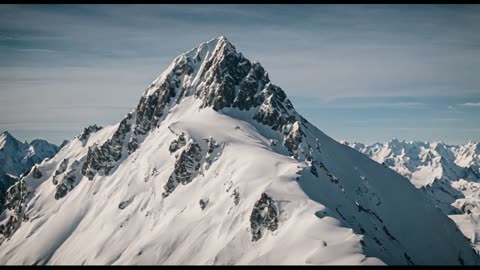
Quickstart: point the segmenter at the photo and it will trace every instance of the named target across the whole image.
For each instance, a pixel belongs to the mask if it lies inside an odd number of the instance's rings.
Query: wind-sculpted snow
[[[297,113],[283,91],[271,83],[265,71],[258,62],[252,63],[240,54],[225,38],[221,37],[202,44],[174,59],[171,65],[148,87],[136,108],[117,124],[91,133],[86,140],[73,139],[53,158],[39,165],[42,176],[36,179],[31,171],[19,181],[25,189],[18,195],[19,185],[10,190],[9,206],[23,205],[19,213],[9,210],[1,214],[0,223],[9,228],[0,247],[0,264],[430,264],[477,264],[479,258],[468,241],[453,223],[403,177],[348,147],[339,144],[312,125]]]

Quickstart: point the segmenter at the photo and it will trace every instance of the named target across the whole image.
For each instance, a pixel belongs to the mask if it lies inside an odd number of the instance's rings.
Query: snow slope
[[[53,159],[43,162],[8,191],[6,210],[1,217],[0,264],[470,264],[478,264],[478,256],[466,237],[456,228],[455,224],[400,175],[348,147],[338,143],[323,133],[296,112],[282,89],[272,84],[260,64],[244,58],[223,36],[200,45],[175,59],[166,71],[147,88],[137,107],[117,124],[104,128],[90,127],[84,136],[79,136],[63,147]]]
[[[480,226],[478,222],[480,214],[480,161],[479,157],[480,151],[479,143],[471,141],[464,145],[449,145],[439,142],[430,143],[420,142],[408,142],[395,140],[384,143],[377,143],[370,145],[366,145],[359,143],[350,143],[343,141],[342,143],[351,147],[365,154],[377,162],[384,164],[403,175],[413,183],[416,187],[421,189],[428,198],[447,215],[454,220],[465,235],[475,244],[476,248],[480,251]]]

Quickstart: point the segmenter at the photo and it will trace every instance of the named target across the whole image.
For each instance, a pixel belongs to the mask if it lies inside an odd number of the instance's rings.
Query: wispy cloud
[[[55,52],[55,50],[47,49],[31,48],[29,49],[16,49],[17,51],[24,52],[32,52],[36,53],[34,52],[46,53],[50,53]]]
[[[345,104],[337,104],[336,107],[339,108],[411,108],[415,107],[416,108],[420,108],[425,106],[428,105],[420,102],[374,102],[372,103],[367,103]]]
[[[463,106],[472,107],[480,107],[480,102],[475,103],[469,102],[462,104]]]

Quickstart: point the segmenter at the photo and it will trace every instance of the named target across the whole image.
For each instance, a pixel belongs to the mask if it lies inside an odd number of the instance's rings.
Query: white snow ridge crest
[[[38,166],[39,173],[30,172],[8,191],[5,210],[1,217],[0,263],[5,264],[469,264],[478,264],[478,254],[451,220],[424,198],[423,194],[401,176],[348,147],[338,143],[323,133],[298,114],[282,89],[272,84],[266,72],[258,62],[249,62],[224,36],[202,44],[180,56],[148,87],[136,108],[117,125],[103,128],[90,128],[88,136],[79,136],[64,147],[54,158]]]

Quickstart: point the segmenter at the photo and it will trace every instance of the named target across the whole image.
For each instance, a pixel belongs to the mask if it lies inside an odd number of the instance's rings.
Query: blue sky
[[[43,138],[59,144],[63,138],[69,139],[91,124],[107,125],[117,123],[128,112],[134,108],[147,85],[157,77],[177,55],[209,39],[224,35],[250,60],[257,60],[264,66],[273,82],[284,89],[298,111],[324,132],[336,139],[366,142],[384,141],[394,138],[409,140],[442,141],[449,143],[464,143],[470,140],[480,141],[480,30],[480,6],[474,5],[189,5],[0,5],[0,131],[7,130],[22,141]]]

